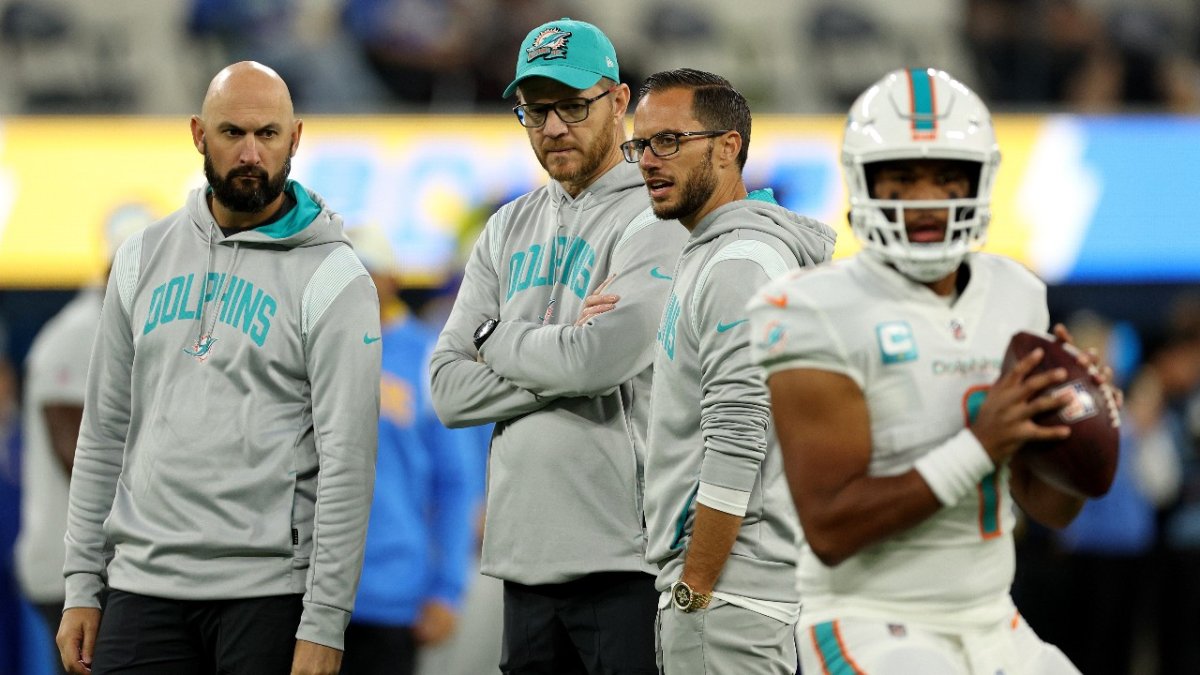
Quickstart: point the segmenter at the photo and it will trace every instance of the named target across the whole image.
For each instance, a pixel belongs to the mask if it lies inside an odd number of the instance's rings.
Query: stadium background
[[[858,248],[844,221],[846,207],[838,156],[842,115],[852,95],[891,68],[919,65],[941,66],[978,89],[994,110],[1003,159],[993,198],[993,221],[987,250],[1019,258],[1049,283],[1053,318],[1064,321],[1083,309],[1104,318],[1114,328],[1110,356],[1126,379],[1139,370],[1141,345],[1158,342],[1200,285],[1200,224],[1194,198],[1200,135],[1199,9],[1184,0],[1053,0],[765,1],[751,3],[536,0],[172,0],[168,1],[0,0],[0,326],[7,326],[5,354],[17,373],[32,336],[82,285],[98,279],[106,265],[105,227],[115,218],[166,215],[204,178],[186,126],[212,73],[231,60],[254,57],[278,69],[292,87],[306,129],[292,175],[324,195],[351,227],[374,226],[387,234],[414,300],[450,292],[474,234],[494,207],[546,180],[499,94],[511,71],[515,46],[528,28],[556,15],[589,19],[608,31],[618,48],[624,80],[636,89],[643,74],[683,64],[722,73],[747,94],[756,113],[746,184],[772,188],[785,206],[837,226],[839,258]],[[10,545],[17,521],[19,437],[13,432],[0,471],[4,484],[2,586],[8,594],[0,609],[0,674],[19,662],[21,621],[13,612]],[[1155,672],[1157,630],[1152,617],[1138,636],[1141,672]],[[1024,554],[1053,566],[1060,552],[1053,537],[1032,537]],[[429,85],[418,93],[394,86],[396,72]]]

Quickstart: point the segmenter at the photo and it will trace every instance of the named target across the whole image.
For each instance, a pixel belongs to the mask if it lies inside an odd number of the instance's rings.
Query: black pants
[[[609,572],[589,575],[566,583],[535,586],[504,582],[504,635],[500,669],[507,675],[657,675],[654,648],[654,622],[659,594],[654,587],[654,576],[639,572]]]
[[[1136,670],[1132,657],[1139,626],[1145,625],[1150,608],[1142,604],[1152,593],[1147,566],[1148,559],[1140,556],[1094,555],[1075,553],[1067,557],[1069,604],[1069,616],[1064,617],[1065,638],[1059,646],[1081,672],[1090,675],[1125,675]],[[1162,672],[1198,672],[1194,669]]]
[[[1163,550],[1162,563],[1164,572],[1161,577],[1158,630],[1159,667],[1161,673],[1200,673],[1200,645],[1196,639],[1200,626],[1200,550],[1178,549]]]
[[[345,635],[345,648],[340,674],[345,675],[412,675],[415,671],[417,648],[412,626],[388,626],[368,624],[352,621],[347,628]]]
[[[135,675],[285,675],[290,672],[295,644],[295,635],[302,609],[300,595],[205,601],[170,600],[115,590],[110,591],[102,617],[95,651],[92,675],[115,673]]]

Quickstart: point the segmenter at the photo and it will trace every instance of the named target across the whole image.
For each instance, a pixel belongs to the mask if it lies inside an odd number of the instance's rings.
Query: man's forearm
[[[634,314],[645,304],[631,302],[632,307],[618,309],[605,316],[603,325],[584,326],[564,325],[541,326],[531,322],[503,321],[480,351],[484,359],[495,372],[518,387],[550,397],[590,396],[606,392],[635,376],[650,366],[653,356],[652,344],[658,319]]]
[[[431,384],[432,398],[437,415],[447,427],[457,428],[503,421],[544,408],[551,400],[520,388],[498,375],[486,364],[455,357],[451,352],[435,353],[431,368]]]
[[[711,592],[718,580],[739,533],[743,518],[697,503],[693,531],[685,558],[682,580],[695,590],[702,593]]]

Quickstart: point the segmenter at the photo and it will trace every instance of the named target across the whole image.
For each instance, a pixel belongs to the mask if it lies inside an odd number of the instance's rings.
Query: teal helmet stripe
[[[925,68],[913,68],[909,70],[910,88],[912,96],[912,126],[914,135],[936,134],[936,127],[935,106],[932,76]]]

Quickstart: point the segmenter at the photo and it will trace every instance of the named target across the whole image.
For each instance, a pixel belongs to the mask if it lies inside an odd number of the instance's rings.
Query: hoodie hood
[[[597,179],[576,197],[571,197],[559,182],[552,180],[548,186],[553,203],[556,208],[562,205],[570,205],[574,208],[584,211],[593,208],[627,192],[632,189],[644,189],[645,185],[640,171],[636,165],[622,161]]]
[[[831,227],[819,221],[798,214],[779,205],[769,187],[751,192],[746,198],[720,206],[705,217],[697,224],[684,248],[684,254],[733,230],[757,231],[776,238],[795,254],[797,260],[804,266],[812,265],[830,259],[836,239],[836,233]],[[727,217],[737,211],[746,212]]]
[[[236,242],[245,245],[268,245],[287,248],[312,246],[333,242],[348,242],[343,232],[343,224],[341,216],[329,210],[321,197],[294,180],[287,180],[284,190],[294,198],[296,204],[288,213],[273,223],[233,234],[215,242],[219,245],[231,245]],[[208,185],[193,190],[188,201],[188,211],[197,233],[207,241],[211,233],[220,231],[208,205],[207,196],[212,189]]]

